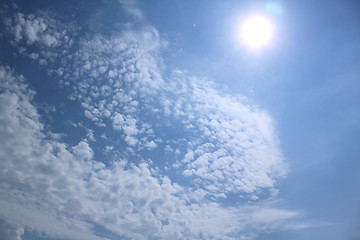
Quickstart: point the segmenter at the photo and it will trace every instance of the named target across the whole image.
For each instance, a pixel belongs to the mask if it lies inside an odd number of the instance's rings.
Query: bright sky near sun
[[[241,25],[240,32],[240,36],[244,43],[253,48],[258,48],[262,47],[270,42],[273,32],[273,27],[270,21],[264,17],[255,15],[245,19],[245,20]]]
[[[4,0],[0,5],[0,240],[102,240],[145,239],[310,240],[360,240],[360,145],[359,141],[360,127],[360,4],[355,1],[319,0],[270,1],[226,0],[222,1],[162,0],[46,1]]]

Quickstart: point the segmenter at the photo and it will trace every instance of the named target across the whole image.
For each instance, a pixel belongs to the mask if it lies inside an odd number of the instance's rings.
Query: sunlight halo
[[[269,43],[272,37],[273,33],[273,27],[270,21],[266,18],[262,16],[255,15],[248,18],[241,24],[240,32],[240,36],[243,42],[250,47],[253,48],[257,49],[264,46]]]

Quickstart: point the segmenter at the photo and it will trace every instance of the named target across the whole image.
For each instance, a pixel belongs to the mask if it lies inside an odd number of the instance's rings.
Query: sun
[[[245,44],[253,48],[257,49],[269,43],[272,37],[273,31],[273,27],[270,21],[266,18],[262,16],[255,15],[245,20],[241,26],[240,36],[242,40],[243,40]]]

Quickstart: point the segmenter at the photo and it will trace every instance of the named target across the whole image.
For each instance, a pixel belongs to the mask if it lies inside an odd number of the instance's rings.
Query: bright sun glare
[[[261,47],[267,44],[271,39],[273,31],[272,26],[272,25],[269,20],[264,17],[260,16],[252,16],[244,21],[244,22],[241,26],[241,32],[240,32],[242,40],[249,46],[256,49]]]

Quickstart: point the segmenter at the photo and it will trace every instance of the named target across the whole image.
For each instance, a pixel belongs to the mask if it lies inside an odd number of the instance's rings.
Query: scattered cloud
[[[166,239],[201,238],[215,237],[225,239],[237,232],[247,231],[248,227],[245,223],[251,226],[260,222],[264,225],[296,217],[290,210],[280,210],[270,219],[257,217],[267,211],[277,211],[270,208],[265,210],[242,206],[227,208],[218,203],[206,200],[205,195],[198,195],[198,191],[193,192],[189,189],[172,182],[167,176],[159,175],[146,163],[135,165],[125,160],[115,161],[108,168],[102,163],[93,159],[93,151],[87,142],[83,141],[70,148],[56,140],[47,140],[43,132],[44,126],[40,122],[40,117],[32,103],[34,92],[29,89],[22,76],[16,76],[9,67],[0,67],[1,92],[0,110],[3,114],[0,119],[2,136],[6,136],[0,145],[1,163],[1,203],[0,216],[4,219],[8,219],[34,231],[42,232],[50,236],[74,239],[102,239],[95,235],[91,222],[99,224],[113,233],[133,239],[145,239],[151,236]],[[249,218],[248,211],[254,216]]]
[[[60,86],[71,91],[69,98],[81,106],[85,117],[95,124],[92,129],[86,128],[84,139],[72,145],[62,142],[62,133],[45,132],[46,126],[34,103],[35,91],[31,90],[25,78],[7,66],[0,66],[0,160],[0,223],[7,229],[0,233],[18,240],[26,228],[52,237],[74,239],[105,239],[95,226],[127,239],[252,239],[257,232],[299,227],[301,223],[295,221],[302,215],[297,211],[281,208],[278,202],[270,200],[257,200],[264,189],[276,193],[276,181],[286,176],[287,168],[280,150],[273,121],[267,112],[250,103],[245,97],[227,95],[218,91],[214,83],[177,70],[165,78],[161,56],[162,44],[157,30],[151,26],[129,29],[109,35],[98,35],[76,38],[65,24],[44,13],[38,15],[17,13],[11,17],[6,17],[5,25],[12,36],[13,45],[19,52],[42,65],[41,60],[54,63],[49,68],[49,76],[59,81]],[[106,161],[97,158],[93,146],[98,141],[109,141],[102,149],[107,153],[114,151],[121,152],[123,156]],[[236,202],[229,206],[222,204],[230,193],[247,197],[246,201]],[[124,3],[128,12],[140,19],[143,14],[136,6],[136,1]],[[37,45],[39,51],[33,53],[30,46]],[[101,129],[98,139],[93,136]]]
[[[274,188],[278,179],[286,176],[287,168],[280,151],[273,121],[267,112],[250,103],[245,97],[224,95],[217,91],[213,83],[189,76],[177,70],[165,81],[161,75],[159,54],[161,47],[158,34],[153,28],[145,28],[137,32],[129,30],[122,34],[108,37],[97,37],[82,42],[82,48],[73,54],[68,56],[70,60],[60,69],[69,69],[62,81],[74,81],[70,84],[75,86],[74,99],[79,99],[85,110],[84,115],[100,126],[105,126],[106,120],[111,120],[113,129],[120,132],[123,140],[132,152],[149,147],[161,147],[169,153],[169,147],[156,144],[155,135],[163,134],[166,141],[173,140],[187,148],[186,152],[192,152],[192,160],[188,155],[175,164],[183,177],[200,177],[202,181],[197,181],[197,187],[206,188],[213,193],[244,192],[251,193],[264,188]],[[182,131],[185,138],[170,139],[168,135],[158,123],[160,121],[175,122],[177,131]],[[152,117],[147,115],[152,112]],[[157,111],[151,111],[156,107]]]
[[[57,57],[67,55],[67,49],[71,47],[74,42],[74,40],[69,37],[69,34],[75,36],[78,29],[71,23],[63,24],[46,12],[39,12],[35,14],[25,14],[21,13],[16,5],[9,6],[3,5],[1,13],[2,23],[7,33],[11,35],[13,39],[11,42],[12,45],[17,46],[18,53],[31,59],[38,62],[41,65],[46,65],[50,62],[54,62]],[[61,52],[54,49],[60,46],[64,49]],[[37,46],[42,50],[39,51],[34,51]]]

